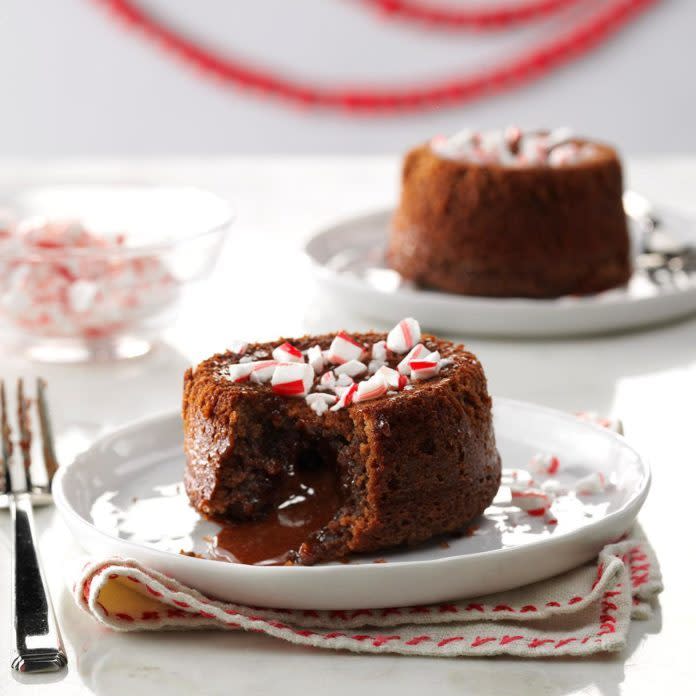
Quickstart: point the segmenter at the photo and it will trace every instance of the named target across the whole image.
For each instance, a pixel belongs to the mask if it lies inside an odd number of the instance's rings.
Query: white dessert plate
[[[316,609],[346,609],[417,605],[502,591],[549,577],[591,560],[606,542],[617,539],[630,528],[648,493],[650,474],[646,464],[621,436],[561,412],[520,402],[496,398],[494,408],[497,439],[507,477],[514,470],[525,469],[535,453],[555,454],[561,461],[556,479],[567,489],[589,474],[602,473],[609,485],[603,491],[587,495],[571,492],[556,498],[550,510],[558,523],[550,525],[548,517],[536,517],[511,506],[511,490],[503,484],[493,505],[461,536],[435,540],[422,546],[352,559],[350,564],[334,563],[311,567],[251,566],[185,556],[179,550],[205,552],[209,536],[216,533],[218,525],[201,519],[188,504],[181,482],[184,465],[181,422],[178,414],[165,415],[122,428],[96,442],[71,465],[59,471],[54,481],[55,503],[80,545],[99,557],[119,556],[133,558],[215,597],[255,606]]]
[[[394,324],[405,316],[426,317],[425,325],[429,330],[468,335],[503,336],[565,336],[602,333],[648,326],[696,313],[696,273],[679,277],[672,283],[656,285],[641,272],[636,272],[627,286],[591,296],[540,300],[517,298],[489,298],[459,295],[417,288],[385,264],[384,254],[392,211],[385,210],[351,218],[320,231],[306,243],[305,250],[320,288],[327,298],[352,313]],[[673,237],[696,245],[696,221],[675,211],[659,208],[659,216]]]

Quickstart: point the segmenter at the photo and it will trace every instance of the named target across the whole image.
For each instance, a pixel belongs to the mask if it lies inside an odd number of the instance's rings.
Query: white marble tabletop
[[[264,636],[214,633],[116,634],[99,628],[71,602],[62,573],[66,561],[81,551],[52,508],[38,513],[41,550],[69,654],[69,670],[57,676],[16,677],[9,669],[9,518],[0,514],[0,694],[45,694],[49,696],[187,694],[258,694],[355,693],[418,694],[427,691],[440,694],[633,695],[688,692],[696,674],[692,652],[695,641],[693,498],[696,487],[696,318],[641,332],[573,340],[490,340],[462,337],[481,356],[493,394],[533,401],[567,410],[591,410],[623,418],[628,438],[654,465],[654,486],[640,518],[661,561],[666,587],[659,610],[650,621],[633,623],[628,647],[623,653],[582,660],[450,659],[362,656],[294,647]],[[144,415],[178,408],[183,368],[239,337],[272,337],[322,329],[367,328],[366,321],[327,307],[317,295],[297,253],[303,240],[321,225],[345,215],[386,206],[394,200],[397,184],[397,159],[396,158],[259,158],[204,160],[96,161],[40,163],[10,162],[0,163],[0,185],[39,181],[136,180],[190,183],[211,189],[235,202],[238,221],[212,279],[191,291],[162,344],[147,357],[124,363],[88,367],[32,365],[0,351],[1,376],[43,374],[49,381],[60,450],[65,460],[99,434]],[[696,159],[653,159],[628,163],[629,184],[656,199],[696,212]]]

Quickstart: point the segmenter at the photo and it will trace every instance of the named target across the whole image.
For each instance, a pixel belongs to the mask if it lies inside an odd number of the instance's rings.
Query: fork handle
[[[35,539],[31,497],[27,492],[10,495],[10,503],[14,536],[12,612],[15,631],[15,650],[12,661],[12,668],[20,672],[47,672],[58,671],[67,665],[67,658],[51,602],[46,580],[42,571]]]

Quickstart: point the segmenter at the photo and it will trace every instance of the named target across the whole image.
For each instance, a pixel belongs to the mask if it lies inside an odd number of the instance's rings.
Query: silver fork
[[[40,672],[59,671],[67,665],[67,658],[51,602],[48,586],[42,570],[34,531],[33,504],[42,505],[51,502],[51,482],[57,466],[46,398],[46,386],[43,380],[37,380],[37,406],[43,465],[45,470],[45,483],[34,484],[31,469],[32,422],[31,411],[32,402],[25,395],[23,380],[17,380],[17,405],[14,420],[9,410],[4,381],[0,380],[0,429],[2,433],[2,470],[0,477],[4,501],[10,509],[13,529],[13,566],[12,611],[15,633],[15,648],[10,666],[18,672]],[[21,466],[14,460],[18,449],[21,457]],[[17,435],[13,438],[13,419]]]
[[[644,272],[649,281],[658,286],[677,287],[686,284],[691,284],[696,273],[696,247],[692,244],[677,238],[668,229],[650,201],[636,192],[628,190],[623,193],[623,204],[626,215],[635,222],[640,233],[639,243],[640,247],[635,267]]]

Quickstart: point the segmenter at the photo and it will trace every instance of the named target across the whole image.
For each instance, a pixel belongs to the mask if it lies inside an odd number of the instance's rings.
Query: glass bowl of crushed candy
[[[206,276],[212,269],[233,219],[228,204],[213,194],[193,188],[146,185],[133,186],[71,185],[31,188],[4,199],[0,216],[0,329],[3,346],[43,361],[77,362],[136,357],[149,351],[154,340],[176,315],[181,296],[189,284]]]

